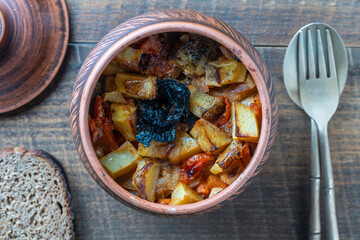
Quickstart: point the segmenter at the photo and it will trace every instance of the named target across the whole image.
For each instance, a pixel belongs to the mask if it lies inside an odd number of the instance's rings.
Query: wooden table
[[[282,64],[287,45],[295,32],[303,25],[316,21],[328,23],[338,30],[348,48],[349,64],[349,76],[337,111],[329,125],[329,133],[336,191],[337,210],[341,239],[360,239],[360,67],[360,1],[328,1],[324,0],[294,3],[286,0],[274,1],[252,0],[232,1],[172,0],[168,1],[152,0],[147,2],[142,0],[125,1],[121,0],[67,0],[71,29],[70,42],[65,60],[57,77],[46,91],[33,101],[15,112],[0,115],[0,146],[23,146],[29,149],[43,149],[54,155],[63,165],[67,173],[74,202],[77,239],[307,239],[309,193],[310,121],[303,111],[297,108],[287,95],[282,76]],[[179,219],[167,219],[145,215],[128,208],[114,200],[97,185],[87,172],[81,162],[74,147],[69,124],[69,107],[73,85],[80,66],[96,42],[111,29],[127,19],[147,11],[169,8],[181,8],[199,11],[223,20],[243,33],[257,48],[267,63],[273,78],[278,95],[280,120],[278,134],[271,157],[263,171],[250,187],[239,197],[217,210],[199,216]]]

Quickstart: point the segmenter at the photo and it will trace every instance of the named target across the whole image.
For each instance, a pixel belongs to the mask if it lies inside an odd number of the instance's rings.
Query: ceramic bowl
[[[262,169],[270,154],[277,128],[278,116],[275,90],[265,62],[257,51],[245,37],[236,30],[223,22],[212,17],[196,12],[184,10],[163,10],[148,13],[135,17],[119,25],[102,38],[94,48],[84,62],[79,72],[74,86],[70,110],[71,114],[71,128],[76,147],[82,161],[89,173],[100,186],[113,197],[124,204],[135,209],[146,213],[165,216],[183,216],[197,214],[212,210],[225,201],[233,198],[245,190]],[[256,83],[262,104],[262,120],[261,133],[258,145],[251,161],[241,175],[229,186],[214,197],[191,204],[175,206],[153,203],[134,196],[124,189],[110,177],[100,163],[95,153],[91,142],[88,124],[89,105],[94,88],[104,69],[117,53],[132,43],[147,36],[164,32],[186,32],[201,35],[214,40],[231,50],[243,63],[251,74]]]

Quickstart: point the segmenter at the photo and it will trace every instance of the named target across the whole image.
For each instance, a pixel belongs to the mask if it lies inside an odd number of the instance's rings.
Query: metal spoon
[[[290,97],[298,107],[302,108],[299,92],[299,85],[297,64],[298,58],[298,44],[299,32],[306,32],[308,29],[315,33],[317,28],[321,30],[329,29],[332,37],[332,41],[334,48],[334,52],[338,82],[339,93],[341,94],[344,88],[348,71],[348,65],[346,51],[342,40],[340,36],[333,28],[326,24],[320,23],[312,23],[301,28],[292,39],[287,49],[284,60],[283,71],[285,86]],[[318,135],[318,131],[317,126],[313,119],[311,119],[311,149],[310,172],[311,191],[309,225],[309,239],[316,240],[321,238],[320,209],[320,169],[319,158]],[[324,41],[322,45],[326,46]],[[314,59],[318,59],[316,55]]]

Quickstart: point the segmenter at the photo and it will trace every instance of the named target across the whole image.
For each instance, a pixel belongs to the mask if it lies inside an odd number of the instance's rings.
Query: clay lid
[[[69,23],[65,0],[48,0],[44,1],[32,0],[0,0],[0,113],[2,113],[13,110],[27,103],[38,95],[50,84],[57,72],[64,58],[67,46],[69,35]]]

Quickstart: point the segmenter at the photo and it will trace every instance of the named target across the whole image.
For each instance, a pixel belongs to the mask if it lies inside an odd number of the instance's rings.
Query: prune
[[[190,92],[186,85],[180,83],[172,79],[160,79],[158,82],[158,93],[156,99],[152,100],[137,100],[137,114],[138,118],[137,129],[137,135],[135,136],[139,142],[143,143],[147,148],[153,139],[159,142],[171,142],[175,140],[175,126],[179,121],[186,122],[190,115]]]

